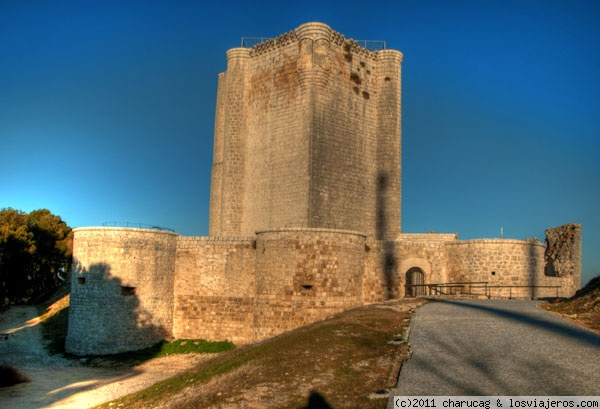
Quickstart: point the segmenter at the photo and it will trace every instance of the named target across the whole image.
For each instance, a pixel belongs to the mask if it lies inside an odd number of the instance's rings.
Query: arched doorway
[[[424,273],[422,269],[418,267],[411,267],[406,273],[406,288],[405,297],[416,297],[425,295],[424,278]]]

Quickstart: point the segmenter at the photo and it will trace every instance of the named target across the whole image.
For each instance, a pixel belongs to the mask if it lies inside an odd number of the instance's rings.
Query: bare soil
[[[132,367],[110,365],[106,367],[92,367],[78,359],[70,359],[60,355],[50,355],[44,345],[38,311],[35,306],[16,306],[0,315],[0,333],[8,334],[8,341],[0,340],[0,364],[10,365],[29,378],[31,382],[0,388],[0,406],[4,409],[34,409],[45,408],[82,409],[91,407],[146,388],[160,381],[185,371],[206,359],[207,355],[193,354],[177,355],[154,359]]]
[[[577,291],[575,295],[569,299],[552,302],[543,303],[541,307],[577,324],[588,328],[600,334],[600,275],[590,281],[585,287]]]

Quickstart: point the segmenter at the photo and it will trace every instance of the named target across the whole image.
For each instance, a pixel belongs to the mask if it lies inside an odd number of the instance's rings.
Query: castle
[[[474,292],[490,297],[571,296],[580,285],[581,259],[581,225],[571,224],[547,230],[547,241],[500,239],[460,240],[456,234],[405,234],[401,230],[401,51],[386,49],[371,51],[320,23],[307,23],[285,34],[250,48],[231,48],[227,53],[227,71],[219,75],[210,200],[209,237],[184,237],[169,231],[120,227],[75,228],[67,352],[80,355],[109,354],[148,347],[165,338],[199,338],[230,341],[240,344],[261,340],[353,307],[434,292],[438,294]]]

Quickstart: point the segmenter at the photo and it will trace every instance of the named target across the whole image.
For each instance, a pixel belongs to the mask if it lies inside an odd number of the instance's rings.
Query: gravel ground
[[[0,316],[0,333],[12,334],[7,341],[0,341],[0,363],[12,365],[32,381],[10,387],[0,388],[0,409],[37,409],[46,408],[79,409],[89,408],[145,388],[157,382],[175,375],[192,367],[208,356],[202,355],[179,355],[151,360],[132,368],[101,368],[84,366],[77,360],[67,359],[59,355],[49,356],[44,347],[39,323],[37,319],[37,308],[28,306],[12,307]]]

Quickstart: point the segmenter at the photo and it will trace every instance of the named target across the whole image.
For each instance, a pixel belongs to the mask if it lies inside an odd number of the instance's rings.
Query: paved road
[[[429,303],[418,309],[411,322],[411,331],[409,339],[413,352],[412,358],[404,364],[400,374],[398,386],[391,393],[390,404],[394,395],[508,395],[512,396],[535,395],[600,395],[600,336],[552,315],[536,307],[537,302],[512,300],[479,300],[475,301],[450,301]]]

